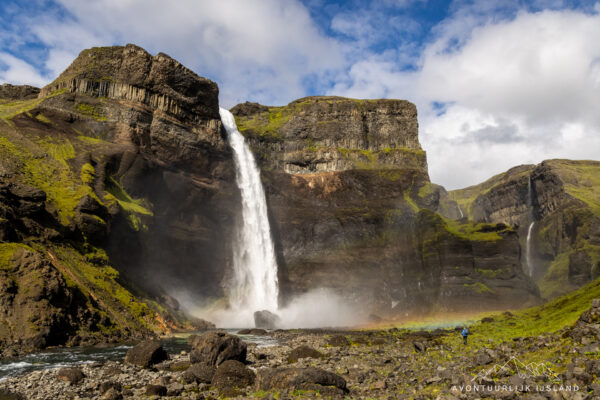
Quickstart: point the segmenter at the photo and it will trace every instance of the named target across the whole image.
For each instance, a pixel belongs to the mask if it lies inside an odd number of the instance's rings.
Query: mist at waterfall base
[[[280,328],[306,328],[351,326],[360,323],[356,307],[352,307],[331,291],[324,289],[317,289],[293,298],[284,307],[279,308],[278,268],[269,224],[266,199],[260,176],[260,171],[252,153],[242,134],[238,131],[234,116],[227,110],[220,108],[220,116],[228,137],[228,141],[233,151],[236,173],[236,181],[241,197],[241,217],[237,227],[233,245],[233,256],[232,277],[227,289],[227,301],[218,301],[213,305],[190,311],[195,315],[213,322],[220,328],[247,328],[255,326],[254,312],[266,310],[276,314],[280,319],[276,326]]]
[[[349,303],[330,289],[316,289],[292,298],[287,305],[272,311],[280,317],[277,328],[287,329],[298,328],[339,328],[356,326],[366,322],[366,313],[359,310],[356,306]],[[242,309],[210,308],[199,309],[194,312],[196,316],[209,320],[214,323],[220,328],[255,328],[254,315],[254,310],[244,307]]]

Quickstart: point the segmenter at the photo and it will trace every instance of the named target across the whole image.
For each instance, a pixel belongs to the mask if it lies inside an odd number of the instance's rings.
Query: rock
[[[101,396],[100,400],[121,400],[123,399],[123,395],[118,391],[114,388],[110,388]]]
[[[329,337],[327,341],[328,346],[339,347],[343,347],[350,346],[350,342],[345,336],[341,335],[334,335],[330,337]]]
[[[427,348],[427,347],[424,343],[416,341],[413,344],[413,346],[416,352],[425,352]]]
[[[177,396],[181,394],[184,390],[184,388],[183,384],[179,383],[178,381],[167,386],[167,395],[170,396]]]
[[[247,346],[239,337],[222,332],[209,332],[199,336],[195,335],[187,340],[193,346],[190,355],[190,362],[194,364],[199,363],[211,366],[217,366],[228,360],[234,360],[242,362],[246,362]]]
[[[125,362],[144,367],[148,367],[168,359],[168,355],[159,343],[154,341],[142,341],[134,347],[128,350],[125,358]]]
[[[303,358],[315,358],[319,359],[325,357],[322,353],[310,347],[303,345],[291,350],[287,357],[287,363],[294,363]]]
[[[308,368],[266,368],[258,371],[257,382],[257,390],[283,390],[287,389],[294,390],[322,390],[328,387],[333,388],[342,393],[346,392],[346,381],[341,376],[324,370],[319,368],[310,367]]]
[[[215,373],[216,367],[204,364],[193,364],[184,372],[183,377],[184,381],[187,383],[195,382],[200,383],[210,383]]]
[[[199,331],[203,331],[216,329],[216,327],[214,323],[198,318],[190,318],[190,323],[194,328],[195,329]]]
[[[273,329],[277,329],[280,322],[280,318],[275,314],[267,310],[263,310],[261,311],[256,311],[254,314],[255,326],[256,328]]]
[[[226,360],[216,370],[211,382],[212,386],[216,387],[221,393],[228,394],[236,393],[236,389],[243,388],[254,384],[255,378],[255,373],[252,371],[241,362],[234,360]]]
[[[33,99],[37,97],[41,89],[32,86],[26,85],[14,85],[6,83],[0,85],[0,99],[15,100],[20,100]]]
[[[102,382],[100,385],[99,389],[100,393],[104,393],[109,390],[111,389],[115,389],[116,391],[120,392],[122,388],[120,383],[116,382]]]
[[[57,376],[58,379],[67,382],[72,385],[76,384],[83,380],[85,376],[83,372],[80,368],[76,367],[70,368],[63,368],[58,371]]]
[[[161,397],[167,395],[167,389],[165,386],[159,385],[155,385],[151,384],[146,386],[145,394],[148,396],[157,396]]]
[[[26,400],[25,397],[20,394],[12,392],[8,390],[4,389],[0,389],[0,400]]]

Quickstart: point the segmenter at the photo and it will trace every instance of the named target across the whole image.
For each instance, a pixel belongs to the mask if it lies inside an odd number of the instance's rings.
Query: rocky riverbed
[[[156,342],[142,342],[130,350],[124,360],[91,363],[69,368],[37,371],[0,382],[0,389],[12,394],[14,399],[142,399],[155,398],[188,399],[245,398],[290,399],[294,398],[421,399],[529,398],[534,399],[600,399],[600,346],[600,301],[595,300],[591,308],[582,314],[576,323],[557,332],[533,337],[520,337],[502,341],[484,335],[486,325],[494,322],[493,318],[485,319],[473,333],[468,345],[464,345],[457,329],[439,329],[431,331],[411,331],[394,329],[363,331],[294,330],[252,331],[253,335],[267,335],[277,340],[276,345],[262,346],[242,341],[239,336],[217,331],[189,337],[189,350],[170,355]],[[502,315],[510,323],[511,313]]]

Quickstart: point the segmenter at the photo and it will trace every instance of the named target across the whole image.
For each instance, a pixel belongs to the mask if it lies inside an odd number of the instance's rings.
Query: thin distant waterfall
[[[529,224],[526,241],[526,260],[527,272],[529,276],[533,276],[534,268],[532,258],[531,238],[534,225],[535,224],[533,210],[533,191],[532,187],[531,176],[530,175],[528,183],[527,205],[528,207],[527,216]]]
[[[238,130],[233,115],[227,110],[220,108],[220,116],[228,135],[228,140],[234,152],[234,159],[236,171],[236,182],[241,194],[242,206],[242,218],[233,248],[233,279],[229,301],[233,311],[237,314],[236,321],[231,323],[248,325],[253,323],[253,312],[260,310],[278,311],[278,282],[277,273],[278,269],[268,220],[266,200],[260,177],[260,173],[252,153],[244,138]]]

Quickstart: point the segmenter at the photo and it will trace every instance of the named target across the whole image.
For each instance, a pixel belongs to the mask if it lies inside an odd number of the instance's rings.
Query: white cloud
[[[9,54],[4,52],[0,52],[0,83],[22,84],[26,84],[34,86],[42,86],[49,82],[47,78],[43,77],[35,68],[26,62]]]
[[[217,2],[194,1],[190,0],[167,3],[159,0],[131,0],[127,1],[105,0],[82,2],[74,0],[58,0],[72,15],[72,20],[64,21],[53,17],[36,20],[31,29],[42,41],[53,49],[46,67],[54,72],[63,67],[68,56],[74,57],[81,49],[96,45],[135,43],[154,53],[164,51],[202,75],[216,80],[221,89],[221,99],[225,106],[231,106],[240,101],[251,100],[267,103],[286,103],[305,94],[304,79],[312,78],[318,85],[328,72],[343,67],[343,55],[337,42],[321,33],[303,5],[298,0],[264,0],[244,1],[224,0]]]
[[[392,62],[373,59],[366,68],[365,61],[357,62],[330,92],[337,95],[406,98],[418,104],[421,142],[426,150],[432,179],[450,188],[461,187],[477,183],[518,164],[539,162],[553,157],[600,159],[600,91],[600,16],[570,11],[546,11],[537,13],[520,12],[511,20],[493,21],[462,13],[438,26],[439,38],[427,46],[420,61],[421,68],[415,72],[394,71]],[[432,106],[433,102],[446,103],[443,113]]]

